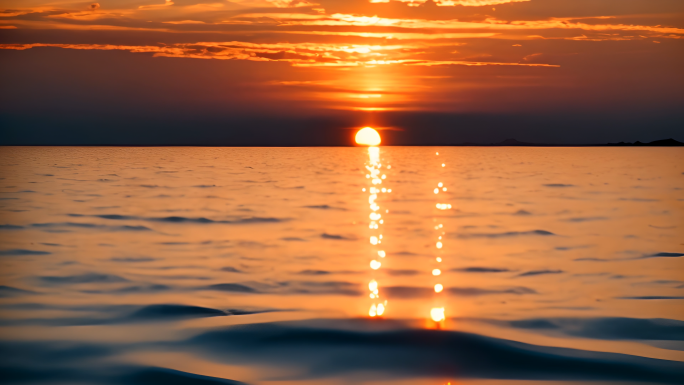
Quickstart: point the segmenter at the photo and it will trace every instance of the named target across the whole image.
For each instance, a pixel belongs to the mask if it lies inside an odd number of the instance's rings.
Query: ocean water
[[[0,148],[0,374],[5,384],[432,384],[684,383],[684,150],[677,148],[504,148],[420,147],[342,148],[4,148]]]

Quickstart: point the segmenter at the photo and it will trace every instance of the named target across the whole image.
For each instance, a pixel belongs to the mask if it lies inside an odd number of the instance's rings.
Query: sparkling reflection
[[[434,258],[437,265],[433,267],[432,274],[438,281],[434,285],[434,291],[436,295],[435,300],[435,305],[430,312],[430,318],[435,322],[440,323],[446,319],[445,314],[444,300],[441,294],[444,289],[443,284],[439,282],[442,272],[439,267],[443,261],[445,242],[444,237],[445,233],[443,224],[438,222],[438,217],[434,217],[433,222],[437,224],[433,227],[436,232],[435,248],[437,256]],[[432,192],[439,197],[439,193],[447,192],[447,188],[443,182],[439,181]],[[435,203],[435,208],[440,211],[444,210],[448,210],[452,208],[451,204],[442,202]],[[446,163],[438,162],[442,169],[446,168]],[[444,171],[441,172],[440,179],[444,176]],[[439,157],[439,152],[436,152],[436,156]]]
[[[369,159],[365,166],[367,171],[366,177],[369,181],[369,187],[362,190],[369,193],[368,202],[370,210],[369,219],[369,229],[371,233],[369,237],[369,242],[374,247],[373,258],[370,262],[370,267],[374,275],[377,270],[381,268],[382,264],[381,260],[386,257],[386,252],[381,249],[383,238],[381,226],[385,225],[381,212],[381,208],[377,201],[379,194],[391,193],[392,190],[381,186],[388,176],[382,172],[384,167],[390,169],[390,165],[383,166],[380,157],[380,149],[377,147],[369,147],[368,150]],[[385,312],[387,305],[387,300],[381,297],[377,280],[373,277],[368,286],[370,293],[371,305],[368,313],[370,317],[382,316]]]

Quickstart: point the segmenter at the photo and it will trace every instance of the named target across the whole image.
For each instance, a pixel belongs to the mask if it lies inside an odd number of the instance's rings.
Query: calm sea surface
[[[243,382],[249,384],[466,384],[627,383],[684,384],[684,150],[677,148],[458,148],[454,147],[304,148],[11,148],[0,148],[0,373],[2,384],[214,384]]]

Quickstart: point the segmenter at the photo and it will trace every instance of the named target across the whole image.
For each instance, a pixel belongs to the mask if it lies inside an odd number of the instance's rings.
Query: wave
[[[622,299],[641,300],[679,300],[684,299],[684,296],[628,296],[624,297],[615,297],[618,299]]]
[[[663,252],[643,256],[636,259],[656,258],[661,257],[666,257],[673,258],[680,257],[684,256],[684,253]]]
[[[537,294],[536,290],[525,287],[515,287],[499,289],[487,289],[471,287],[450,287],[443,290],[452,296],[479,296],[486,295],[509,294],[518,295]],[[434,289],[430,287],[391,286],[382,288],[389,298],[394,299],[431,298],[434,297]]]
[[[553,236],[557,234],[544,230],[534,230],[530,231],[518,232],[518,231],[499,233],[481,233],[459,234],[450,234],[450,237],[455,238],[465,239],[472,238],[501,238],[523,236]]]
[[[236,326],[222,330],[205,332],[182,343],[205,352],[213,359],[234,363],[266,364],[291,369],[298,374],[291,379],[306,379],[350,375],[363,371],[372,371],[387,377],[407,378],[418,377],[481,379],[552,380],[639,382],[666,384],[680,384],[684,374],[684,363],[619,354],[540,346],[462,332],[403,328],[378,331],[379,324],[386,321],[351,320],[343,328],[335,328],[332,321],[307,322],[267,323]]]
[[[229,292],[253,294],[305,295],[331,295],[358,296],[362,295],[359,285],[354,283],[342,281],[325,281],[321,282],[315,281],[282,281],[274,283],[253,282],[249,283],[224,283],[205,286],[197,288],[199,290],[211,290]]]
[[[128,282],[128,280],[124,278],[115,275],[94,273],[86,273],[86,274],[66,276],[45,276],[37,277],[41,282],[52,285],[96,283],[115,283]]]
[[[580,222],[597,221],[608,220],[611,218],[605,217],[577,217],[573,218],[564,219],[561,221],[567,222],[582,223]]]
[[[555,274],[561,274],[565,272],[562,270],[533,270],[535,271],[530,271],[522,273],[518,275],[519,277],[532,276],[542,275]]]
[[[477,267],[467,267],[465,268],[459,268],[451,269],[450,271],[458,272],[475,273],[493,273],[506,272],[510,272],[511,270],[504,268],[499,268]]]
[[[354,238],[348,237],[347,237],[340,235],[331,234],[323,233],[322,235],[321,233],[321,238],[325,239],[336,240],[355,240]]]
[[[164,385],[168,384],[179,385],[247,385],[237,381],[205,376],[164,368],[157,367],[100,365],[96,369],[72,367],[64,368],[49,367],[38,369],[32,366],[0,366],[0,375],[7,384],[15,384],[24,383],[41,384],[86,383],[108,385]]]
[[[35,325],[56,327],[69,326],[83,326],[170,322],[194,319],[216,317],[249,315],[283,311],[278,309],[229,309],[223,310],[199,306],[172,304],[155,304],[143,306],[124,305],[92,306],[71,307],[67,306],[48,306],[40,304],[14,304],[9,306],[3,306],[7,308],[25,310],[48,310],[55,309],[65,311],[88,312],[86,313],[97,312],[99,316],[86,316],[82,315],[69,317],[29,318],[22,318],[0,319],[0,325],[4,326],[29,325]]]
[[[0,256],[31,256],[44,255],[48,255],[52,254],[51,252],[43,251],[32,250],[22,249],[10,249],[8,250],[0,250]]]
[[[31,291],[17,288],[3,285],[0,285],[0,298],[14,297],[16,296],[25,295],[36,294],[36,292]]]
[[[606,340],[663,340],[684,341],[684,321],[668,319],[643,319],[619,317],[598,317],[596,318],[539,318],[511,321],[488,321],[497,324],[504,324],[511,327],[523,329],[533,329],[537,331],[549,332],[553,334],[562,334],[577,337]]]
[[[114,257],[109,260],[115,262],[137,263],[140,262],[150,262],[159,260],[158,258],[146,257]]]
[[[16,225],[8,224],[3,224],[5,225],[0,225],[0,230],[15,230],[22,229],[25,227]]]
[[[305,208],[315,209],[328,210],[335,210],[346,211],[346,209],[344,208],[333,207],[328,205],[310,205],[308,206],[302,206]]]
[[[41,228],[68,227],[95,229],[114,231],[151,231],[151,229],[147,227],[143,226],[132,226],[128,225],[118,226],[111,226],[101,225],[89,223],[65,222],[59,223],[37,223],[31,224],[32,227]]]
[[[101,214],[99,215],[90,215],[90,217],[94,217],[102,219],[113,220],[137,220],[154,222],[175,223],[217,224],[240,224],[263,223],[276,223],[288,221],[289,219],[266,217],[248,217],[229,220],[214,220],[202,217],[198,217],[194,218],[190,217],[175,216],[163,217],[144,217],[115,214]],[[75,217],[86,217],[86,215],[78,214],[68,214],[68,216]]]

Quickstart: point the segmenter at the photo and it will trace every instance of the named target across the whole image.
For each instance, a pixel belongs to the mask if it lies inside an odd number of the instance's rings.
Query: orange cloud
[[[522,2],[527,2],[531,0],[435,0],[435,3],[439,6],[455,6],[457,5],[474,7],[495,5],[511,3]]]
[[[347,36],[371,38],[378,38],[404,40],[426,40],[449,39],[482,38],[488,38],[498,36],[498,33],[423,33],[401,32],[348,32],[326,31],[280,31],[280,33],[285,34],[315,35],[330,36]],[[451,46],[458,46],[466,43],[450,43]]]
[[[465,6],[472,7],[487,6],[510,3],[521,2],[526,2],[531,0],[434,0],[437,6]],[[394,0],[400,2],[405,3],[409,6],[416,7],[422,5],[429,0]],[[370,0],[371,3],[386,3],[390,2],[390,0]]]
[[[283,61],[299,67],[371,67],[391,65],[426,66],[460,65],[465,66],[517,66],[540,67],[559,67],[555,65],[538,63],[492,62],[458,60],[443,60],[411,59],[409,50],[421,47],[402,45],[387,46],[375,45],[348,45],[338,44],[290,43],[262,44],[234,41],[230,42],[201,42],[190,44],[177,44],[153,46],[137,46],[102,44],[1,44],[0,49],[24,50],[36,47],[57,47],[67,49],[92,50],[122,50],[137,53],[153,53],[155,57],[166,57],[233,60],[264,61]]]
[[[416,29],[480,29],[513,30],[565,29],[578,29],[592,31],[605,31],[609,30],[622,31],[645,31],[676,34],[684,34],[684,29],[671,27],[613,24],[590,24],[578,22],[571,22],[576,18],[552,18],[547,20],[529,21],[508,21],[490,18],[477,22],[452,20],[402,19],[383,18],[376,16],[365,16],[345,14],[334,14],[329,16],[317,15],[306,15],[306,17],[289,17],[295,15],[277,16],[281,25],[306,25],[329,26],[365,26],[396,27]]]
[[[100,19],[110,19],[119,18],[131,13],[132,12],[102,12],[84,11],[79,12],[67,12],[65,13],[49,15],[46,17],[56,19],[61,18],[79,20],[92,21]]]
[[[163,23],[180,25],[183,24],[206,24],[206,23],[202,21],[192,20],[183,20],[181,21],[164,21]]]
[[[267,7],[288,8],[307,7],[318,6],[318,4],[304,0],[232,0],[233,4],[234,3],[251,7]]]
[[[231,66],[240,67],[239,82],[254,81],[245,89],[284,100],[307,100],[307,106],[377,111],[417,109],[451,110],[474,107],[486,109],[491,105],[519,106],[518,89],[563,87],[564,91],[575,89],[580,84],[599,84],[605,76],[593,76],[601,71],[621,79],[634,67],[645,80],[660,75],[661,68],[675,67],[670,58],[677,41],[667,40],[684,38],[684,28],[677,24],[677,10],[667,13],[640,9],[629,15],[603,15],[604,7],[586,5],[582,10],[583,18],[563,17],[577,14],[575,0],[561,0],[549,6],[538,0],[367,0],[373,3],[395,3],[384,6],[374,6],[365,1],[325,0],[110,0],[99,7],[98,3],[61,0],[11,0],[11,4],[40,4],[29,8],[0,10],[0,29],[31,29],[30,33],[19,34],[8,31],[0,49],[25,50],[42,47],[76,50],[118,51],[129,53],[146,53],[150,57],[232,60],[244,63],[184,63],[223,71]],[[491,89],[503,90],[494,96],[510,102],[497,104],[488,99],[477,106],[468,102]],[[646,64],[626,59],[651,54],[658,59]],[[569,93],[556,92],[538,100],[543,103]],[[645,43],[600,44],[618,40],[638,40]],[[151,60],[172,67],[181,60]],[[593,61],[606,60],[599,70],[591,70]],[[260,70],[263,65],[243,62],[270,62],[268,71]],[[584,92],[576,99],[584,101],[591,92]],[[511,3],[492,12],[492,6]],[[49,57],[55,50],[39,51]],[[22,44],[49,41],[56,44]],[[563,71],[555,71],[560,63],[566,67]],[[604,70],[613,64],[615,71]],[[589,63],[584,66],[564,64]]]
[[[190,2],[182,6],[175,6],[173,0],[167,0],[163,3],[139,6],[135,8],[108,9],[105,13],[92,2],[88,11],[80,10],[72,11],[45,6],[21,10],[9,10],[0,12],[0,17],[14,18],[11,24],[19,28],[64,29],[122,29],[192,32],[293,34],[342,36],[410,40],[427,40],[473,38],[520,39],[530,38],[520,35],[526,31],[554,30],[585,31],[580,37],[563,36],[567,39],[600,41],[610,39],[591,35],[596,32],[615,32],[627,34],[638,32],[649,36],[623,36],[612,40],[655,38],[676,39],[684,36],[684,29],[674,27],[616,23],[609,23],[616,18],[609,16],[600,16],[577,18],[553,18],[538,20],[506,20],[495,18],[487,18],[480,20],[395,18],[342,13],[324,14],[322,9],[307,8],[314,3],[295,0],[238,0],[228,3],[213,3],[209,4]],[[490,5],[496,2],[516,2],[519,0],[439,0],[437,5]],[[273,8],[299,8],[296,12],[275,13]],[[29,13],[36,14],[31,19],[21,17]],[[248,7],[243,14],[238,13],[242,7]],[[263,13],[258,13],[259,8],[265,8]]]
[[[0,17],[14,17],[30,13],[32,11],[28,10],[23,11],[15,10],[3,10],[1,11],[0,12]]]
[[[171,0],[165,0],[165,3],[163,4],[143,5],[142,5],[137,8],[143,10],[146,9],[157,9],[174,5],[173,1]]]

